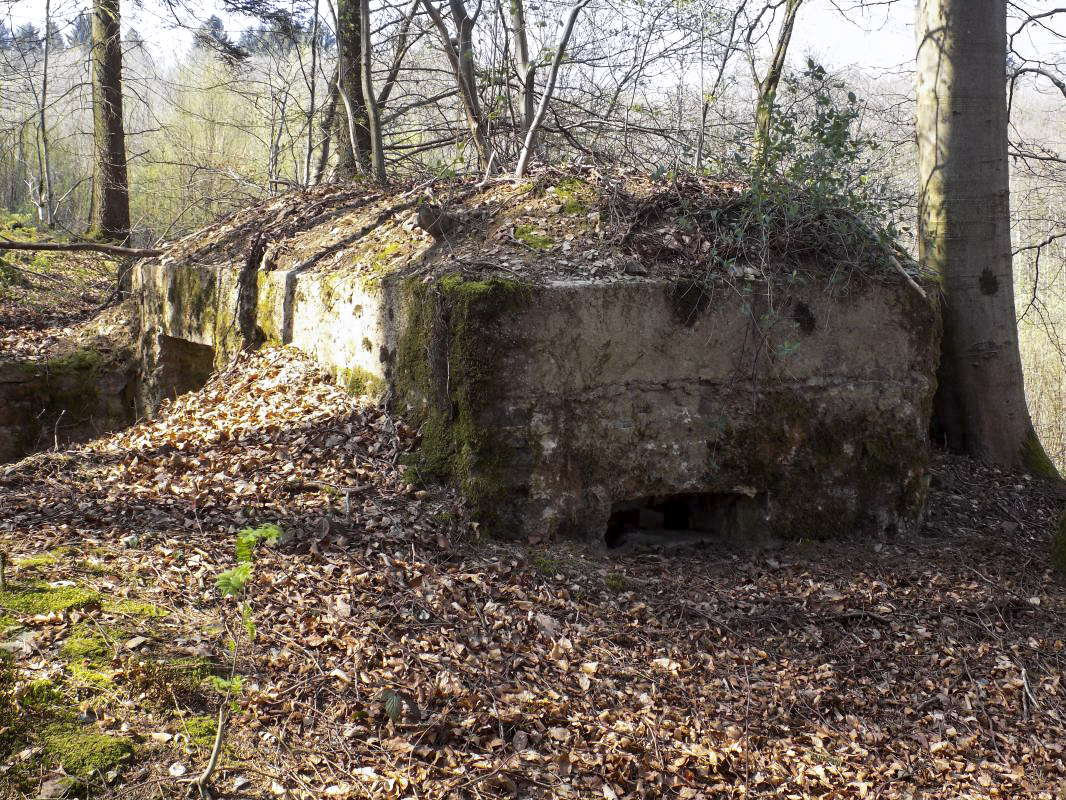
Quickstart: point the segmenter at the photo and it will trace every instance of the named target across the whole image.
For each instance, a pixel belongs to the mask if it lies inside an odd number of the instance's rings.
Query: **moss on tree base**
[[[1064,513],[1060,520],[1059,525],[1052,539],[1051,548],[1051,563],[1056,572],[1062,577],[1066,579],[1066,513]]]

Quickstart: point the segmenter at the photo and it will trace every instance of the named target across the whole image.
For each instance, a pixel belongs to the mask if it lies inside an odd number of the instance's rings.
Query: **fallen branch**
[[[91,251],[118,256],[138,258],[154,257],[161,255],[163,251],[158,249],[146,249],[130,248],[114,245],[85,242],[63,243],[43,243],[17,242],[0,237],[0,250],[58,251],[62,252],[81,251]]]
[[[219,709],[217,728],[212,750],[207,764],[203,772],[196,778],[185,779],[178,782],[190,784],[198,790],[202,800],[207,800],[215,796],[210,786],[211,778],[216,768],[222,745],[225,721],[225,704],[223,703]]]

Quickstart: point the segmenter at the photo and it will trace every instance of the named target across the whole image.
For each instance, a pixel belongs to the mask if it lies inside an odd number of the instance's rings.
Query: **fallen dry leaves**
[[[1059,501],[1035,482],[944,456],[938,456],[928,522],[921,534],[884,542],[792,543],[757,551],[713,548],[674,555],[613,553],[573,542],[540,548],[478,541],[457,498],[443,490],[415,488],[402,462],[417,438],[401,421],[344,395],[297,352],[277,350],[243,357],[201,391],[168,404],[156,419],[78,449],[39,455],[0,469],[0,543],[17,559],[71,546],[102,569],[78,571],[76,581],[112,596],[148,601],[172,612],[142,626],[139,655],[207,655],[225,664],[227,631],[217,623],[235,610],[214,588],[214,577],[233,566],[236,529],[275,521],[292,537],[278,549],[260,548],[249,597],[258,634],[235,662],[245,681],[216,785],[233,796],[462,798],[507,797],[1057,798],[1066,795],[1063,589],[1047,565],[1048,534]],[[200,769],[206,754],[190,760],[167,737],[180,728],[179,709],[211,714],[209,698],[172,696],[162,710],[130,682],[103,703],[97,726],[140,734],[145,742],[119,782],[94,797],[178,796],[180,788],[167,768]],[[24,619],[22,666],[29,676],[57,674],[55,652],[77,621],[110,619],[104,609]]]

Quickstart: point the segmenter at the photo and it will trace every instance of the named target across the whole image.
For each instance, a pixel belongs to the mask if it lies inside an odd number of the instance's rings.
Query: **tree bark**
[[[524,0],[510,0],[509,7],[510,19],[515,48],[516,65],[519,81],[519,96],[521,108],[521,135],[524,140],[532,124],[536,113],[535,96],[535,85],[536,69],[530,60],[527,31],[524,8]],[[535,140],[529,145],[535,149],[536,144]]]
[[[342,180],[350,179],[359,174],[366,174],[370,168],[371,141],[363,83],[362,30],[359,0],[336,0],[336,20],[338,73],[337,83],[339,95],[346,113],[335,116],[334,144],[337,154],[335,176]]]
[[[130,218],[125,140],[123,116],[122,67],[119,0],[93,0],[91,32],[92,36],[92,88],[96,169],[94,185],[94,216],[91,231],[95,238],[117,242],[128,240],[130,229]]]
[[[472,34],[475,20],[470,17],[462,0],[450,0],[449,4],[457,33],[454,43],[442,16],[432,0],[420,0],[438,31],[443,48],[454,73],[468,127],[477,153],[479,167],[487,171],[491,169],[494,160],[490,150],[487,123],[481,110],[474,68],[474,58]]]
[[[43,48],[43,61],[41,91],[39,107],[39,126],[40,146],[42,158],[42,176],[44,184],[43,198],[45,202],[46,217],[44,221],[49,229],[54,228],[55,222],[54,216],[55,212],[53,181],[50,156],[50,148],[46,116],[46,110],[48,99],[48,82],[51,45],[54,38],[50,34],[52,22],[50,0],[45,1],[45,32]]]
[[[802,0],[787,0],[783,20],[769,68],[766,75],[758,87],[759,91],[756,110],[756,123],[753,162],[761,165],[769,144],[770,130],[776,94],[783,71],[796,17]]]
[[[1035,434],[1025,399],[1014,302],[1010,231],[1006,85],[1006,0],[919,0],[917,26],[918,126],[920,182],[919,206],[919,258],[942,279],[944,328],[936,412],[949,446],[986,461],[1044,474],[1056,474]]]
[[[524,176],[539,128],[542,124],[554,91],[560,67],[580,13],[591,0],[580,0],[571,9],[559,40],[550,70],[546,86],[536,113],[528,128],[518,161],[514,176],[515,181],[520,181]]]
[[[372,66],[372,51],[369,0],[359,0],[362,63],[361,68],[367,120],[370,143],[370,174],[378,184],[385,184],[386,176],[382,130],[379,112],[373,85]]]

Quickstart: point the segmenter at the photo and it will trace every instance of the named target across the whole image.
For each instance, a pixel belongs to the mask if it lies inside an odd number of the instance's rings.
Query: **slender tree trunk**
[[[41,91],[39,110],[39,125],[40,147],[42,152],[44,192],[43,198],[45,202],[46,216],[45,222],[49,228],[53,228],[55,223],[54,216],[55,209],[53,181],[50,159],[50,147],[49,143],[46,116],[50,54],[52,38],[50,34],[51,18],[50,11],[51,5],[50,0],[46,0],[45,7],[45,33],[43,47],[43,67]]]
[[[558,43],[542,98],[534,118],[530,124],[519,157],[514,176],[515,181],[521,180],[524,176],[537,134],[543,122],[548,106],[553,95],[560,67],[580,13],[588,4],[592,0],[581,0],[571,8]]]
[[[509,0],[509,12],[515,47],[515,53],[519,82],[519,96],[521,108],[521,135],[524,140],[532,124],[536,112],[535,98],[535,65],[530,63],[528,40],[524,9],[524,0]],[[532,149],[536,148],[535,139],[531,144]]]
[[[756,110],[756,126],[753,159],[754,163],[761,164],[766,150],[769,144],[770,130],[776,94],[782,74],[797,14],[803,0],[787,0],[782,25],[767,74],[760,84]]]
[[[313,9],[313,19],[311,31],[311,53],[310,74],[308,82],[309,98],[307,117],[307,133],[305,151],[303,185],[307,188],[311,183],[311,167],[314,144],[314,123],[316,108],[317,58],[318,48],[319,18],[319,0],[314,0]]]
[[[322,142],[312,179],[312,185],[319,185],[322,181],[329,158],[332,137],[337,127],[335,123],[336,111],[339,100],[339,92],[337,87],[336,72],[330,82],[326,101],[323,111],[320,126],[323,136]]]
[[[361,44],[363,92],[366,104],[367,124],[370,141],[370,172],[375,181],[383,185],[386,181],[386,175],[381,124],[376,98],[373,87],[371,29],[370,22],[370,0],[359,0]]]
[[[362,73],[362,36],[359,0],[336,0],[336,20],[338,72],[338,93],[346,113],[335,117],[334,141],[337,154],[336,175],[340,180],[349,179],[358,174],[366,174],[370,168],[371,143]]]
[[[461,0],[450,0],[450,7],[458,33],[454,44],[440,12],[435,6],[433,0],[422,0],[422,4],[438,31],[443,48],[453,70],[463,105],[464,114],[478,156],[479,168],[489,170],[493,162],[490,150],[486,121],[481,110],[474,70],[474,58],[472,36],[474,21],[469,15]]]
[[[124,125],[123,119],[122,68],[119,0],[93,0],[92,13],[92,88],[96,166],[94,186],[94,217],[91,231],[96,238],[123,243],[129,237],[130,219]]]
[[[918,8],[918,131],[920,164],[919,253],[922,261],[942,276],[944,332],[936,411],[949,445],[986,461],[1053,475],[1054,471],[1035,434],[1025,399],[1014,304],[1010,224],[1006,90],[1006,0],[920,0]]]

